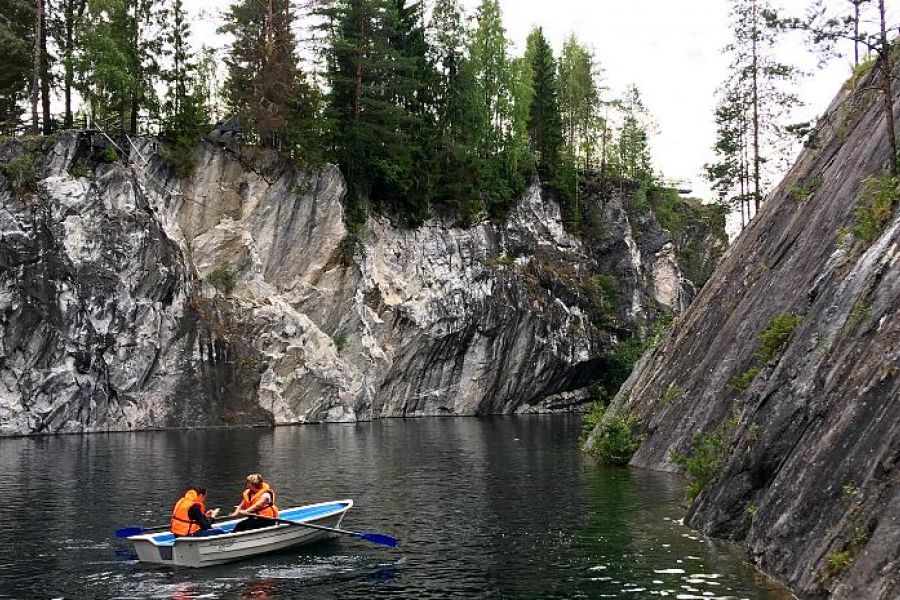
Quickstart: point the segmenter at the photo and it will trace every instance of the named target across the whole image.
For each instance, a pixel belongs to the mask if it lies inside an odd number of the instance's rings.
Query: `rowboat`
[[[226,533],[205,537],[176,537],[170,532],[136,535],[126,538],[133,543],[139,560],[143,562],[195,568],[221,564],[283,549],[307,544],[335,536],[334,532],[313,527],[339,528],[344,515],[353,505],[353,501],[348,499],[285,509],[280,511],[279,520],[298,524],[277,523],[267,527],[236,533],[231,532],[241,518],[215,523],[213,527]]]

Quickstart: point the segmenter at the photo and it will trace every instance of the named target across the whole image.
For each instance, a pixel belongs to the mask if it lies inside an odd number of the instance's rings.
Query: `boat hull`
[[[133,536],[128,538],[133,544],[139,560],[148,563],[197,568],[227,563],[335,537],[334,533],[300,525],[307,523],[335,528],[339,527],[345,514],[352,506],[352,500],[342,500],[282,510],[280,518],[295,522],[299,525],[279,524],[268,527],[237,533],[224,533],[216,536],[175,538],[169,533]],[[229,532],[240,519],[215,524],[214,528]]]

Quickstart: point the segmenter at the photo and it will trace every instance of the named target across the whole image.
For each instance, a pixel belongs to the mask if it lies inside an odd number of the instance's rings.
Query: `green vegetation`
[[[236,284],[236,275],[228,265],[220,265],[215,268],[206,276],[205,281],[211,285],[220,292],[226,295],[230,294],[233,290]]]
[[[853,210],[854,224],[850,230],[854,239],[854,254],[859,252],[873,243],[881,234],[891,219],[900,198],[900,178],[889,175],[878,177],[867,178],[864,189]]]
[[[877,53],[872,53],[859,62],[860,63],[852,68],[851,75],[843,85],[843,89],[850,91],[856,89],[861,81],[870,73],[876,64],[877,60]]]
[[[714,148],[716,161],[706,166],[707,178],[723,202],[740,212],[742,228],[757,214],[773,182],[766,167],[788,158],[792,150],[792,136],[804,130],[787,126],[793,116],[793,108],[801,103],[791,83],[803,74],[796,66],[784,62],[776,50],[781,32],[770,0],[729,0],[732,37],[725,49],[730,58],[730,68],[726,80],[719,88],[719,100],[714,114],[717,127],[717,136]]]
[[[740,392],[746,391],[752,383],[761,370],[758,366],[753,366],[731,380],[729,386]]]
[[[868,542],[871,536],[873,525],[871,524],[858,524],[854,526],[849,541],[847,541],[841,551],[833,552],[827,556],[824,577],[830,577],[838,574],[853,562]]]
[[[116,162],[118,158],[118,155],[115,149],[108,147],[103,149],[99,154],[99,160],[107,164],[111,164]]]
[[[72,163],[69,169],[69,174],[76,178],[85,178],[91,176],[91,171],[86,162],[82,160],[79,160]]]
[[[498,0],[479,0],[468,15],[462,0],[331,0],[324,2],[233,0],[223,13],[218,32],[227,35],[228,45],[218,57],[210,49],[191,47],[192,23],[182,0],[125,3],[114,0],[59,0],[47,14],[46,47],[39,70],[40,97],[49,108],[51,97],[64,98],[64,127],[73,127],[75,114],[89,115],[92,127],[160,136],[163,160],[183,179],[195,169],[194,148],[213,122],[223,142],[239,132],[241,141],[277,151],[303,165],[337,163],[347,183],[344,214],[350,233],[356,235],[370,212],[386,213],[413,227],[435,214],[470,225],[487,217],[502,221],[537,175],[559,199],[567,226],[576,231],[591,214],[580,201],[587,176],[626,185],[653,177],[648,138],[653,124],[634,86],[616,100],[600,85],[598,61],[593,51],[570,35],[558,56],[539,26],[530,31],[522,53],[513,56]],[[0,25],[0,64],[11,65],[0,83],[0,132],[17,132],[29,89],[34,45],[34,6],[18,0]],[[301,57],[299,38],[318,48],[314,62]],[[92,160],[111,163],[118,159],[111,148]],[[57,124],[45,113],[44,135]]]
[[[601,385],[595,384],[590,387],[592,400],[582,418],[582,429],[580,439],[583,441],[589,436],[600,422],[604,416],[610,400],[608,392]]]
[[[9,183],[12,189],[19,191],[34,191],[40,176],[33,153],[25,153],[12,159],[4,165],[0,165],[0,171]]]
[[[618,295],[618,279],[611,275],[600,274],[588,278],[583,287],[583,291],[589,303],[589,309],[596,321],[601,325],[608,324],[611,318],[611,313],[615,306]]]
[[[823,182],[823,177],[820,175],[816,177],[806,185],[802,185],[798,183],[793,184],[788,192],[789,197],[797,204],[803,204],[820,188]]]
[[[670,456],[672,462],[684,469],[691,480],[686,491],[686,497],[689,502],[694,501],[718,469],[724,454],[724,437],[727,427],[722,427],[709,434],[694,434],[691,443],[692,450],[690,455],[672,452]]]
[[[852,562],[852,558],[848,552],[834,552],[827,557],[826,562],[828,575],[834,575],[838,573],[848,566]]]
[[[682,391],[680,387],[676,383],[671,383],[667,387],[662,396],[660,400],[661,405],[664,406],[676,399],[681,395]]]
[[[802,317],[798,315],[787,313],[783,313],[775,316],[771,319],[769,325],[760,335],[761,343],[760,349],[757,353],[757,357],[762,363],[766,363],[773,359],[784,347],[798,324],[802,321]]]
[[[745,514],[747,514],[751,519],[755,517],[758,511],[758,507],[754,505],[748,505],[745,510]]]
[[[623,465],[627,464],[640,446],[643,440],[639,433],[641,426],[641,421],[637,417],[616,415],[603,418],[598,426],[594,444],[591,452],[602,462],[606,464]]]
[[[342,352],[345,347],[347,343],[347,336],[341,333],[336,333],[331,336],[334,344],[338,353]]]
[[[185,142],[180,143],[164,144],[161,148],[159,155],[161,159],[175,171],[177,177],[184,179],[189,178],[193,173],[197,165],[194,148],[187,146]]]
[[[870,308],[866,306],[864,298],[858,298],[851,309],[847,319],[847,326],[851,331],[856,329],[861,324],[872,319],[872,312]]]
[[[760,335],[760,346],[754,355],[757,363],[751,366],[745,371],[730,381],[730,387],[741,393],[749,388],[756,377],[761,371],[761,366],[766,364],[778,355],[786,344],[796,327],[802,320],[801,316],[788,313],[783,313],[774,316],[767,327]]]
[[[846,483],[842,488],[842,495],[846,498],[855,498],[859,492],[859,487],[852,483]]]

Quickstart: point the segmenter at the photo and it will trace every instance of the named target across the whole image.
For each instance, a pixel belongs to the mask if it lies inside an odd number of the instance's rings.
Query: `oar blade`
[[[144,533],[145,529],[138,527],[124,527],[116,530],[115,534],[116,538],[125,538]]]
[[[389,547],[396,547],[398,544],[398,540],[394,537],[379,533],[359,532],[353,532],[353,535],[361,539],[368,541],[372,543]]]

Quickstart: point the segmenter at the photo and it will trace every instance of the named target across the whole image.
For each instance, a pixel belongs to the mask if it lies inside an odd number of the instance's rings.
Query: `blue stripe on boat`
[[[346,502],[335,502],[319,506],[311,507],[302,507],[292,508],[280,511],[278,518],[298,522],[309,520],[346,509],[350,505]],[[173,546],[176,538],[171,532],[165,532],[150,536],[154,545],[159,546]],[[213,527],[230,533],[240,519],[239,519],[215,525]]]

